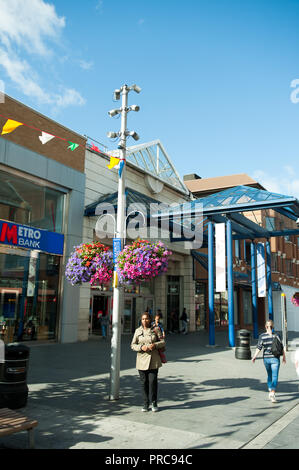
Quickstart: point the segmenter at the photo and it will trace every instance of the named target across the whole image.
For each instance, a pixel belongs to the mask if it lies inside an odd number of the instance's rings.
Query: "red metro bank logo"
[[[6,222],[2,222],[0,226],[0,242],[2,243],[20,246],[27,248],[36,249],[40,249],[40,242],[41,234],[40,230],[33,229],[29,227],[14,224],[10,224]]]

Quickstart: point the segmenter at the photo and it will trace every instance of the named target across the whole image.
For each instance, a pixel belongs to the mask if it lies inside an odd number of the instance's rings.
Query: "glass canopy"
[[[203,216],[203,238],[206,239],[206,234],[208,222],[221,223],[226,222],[228,218],[231,220],[233,235],[233,239],[244,239],[267,238],[286,235],[299,235],[299,229],[296,223],[299,218],[299,202],[295,197],[287,196],[246,186],[238,186],[226,190],[173,207],[168,212],[153,214],[153,218],[170,218],[175,219],[188,216],[192,219],[200,214]],[[275,211],[280,218],[270,216],[269,210]],[[257,211],[260,211],[261,215],[257,219]]]
[[[196,212],[196,206],[202,206],[203,215],[208,215],[257,210],[270,208],[283,211],[286,216],[296,220],[299,216],[299,202],[295,197],[287,196],[254,188],[247,186],[238,186],[219,192],[215,193],[206,197],[200,198],[191,202]],[[176,209],[173,210],[173,214],[184,212],[187,208],[190,212],[190,203],[178,205]]]
[[[189,194],[189,191],[180,177],[160,140],[156,140],[151,142],[130,147],[127,147],[126,158],[129,163],[141,169],[146,173],[169,185],[174,187],[178,190],[185,194]],[[118,151],[113,150],[108,153],[114,156],[118,156]]]

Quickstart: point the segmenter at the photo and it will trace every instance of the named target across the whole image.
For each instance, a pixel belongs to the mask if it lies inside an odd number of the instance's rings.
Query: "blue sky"
[[[87,0],[83,2],[67,0],[0,0],[0,79],[4,84],[6,93],[81,134],[86,134],[109,147],[114,148],[106,136],[107,131],[119,131],[120,121],[109,117],[107,112],[116,106],[112,99],[113,90],[126,83],[130,85],[136,82],[142,89],[141,94],[130,93],[130,104],[140,104],[140,113],[129,113],[128,128],[137,131],[143,143],[160,139],[181,175],[195,172],[204,178],[245,172],[265,185],[267,189],[299,197],[299,178],[297,174],[299,151],[299,99],[299,82],[292,88],[290,83],[299,78],[298,38],[299,24],[299,0],[162,0],[127,0]],[[128,139],[128,145],[134,145],[135,141]]]

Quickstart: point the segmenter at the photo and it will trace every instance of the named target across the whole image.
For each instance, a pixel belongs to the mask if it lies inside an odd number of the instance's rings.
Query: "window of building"
[[[278,254],[276,253],[271,253],[271,265],[272,271],[277,272],[278,270]]]
[[[251,263],[251,243],[246,241],[245,244],[245,259],[247,264],[250,265]]]
[[[36,183],[12,174],[0,170],[0,219],[2,219],[51,231],[62,233],[63,229],[64,205],[64,193],[54,189]]]
[[[294,276],[293,271],[293,265],[291,260],[289,259],[285,259],[285,274],[290,277],[293,277]]]
[[[239,259],[241,258],[240,249],[240,240],[236,240],[234,241],[235,245],[235,256],[238,260]]]
[[[265,219],[265,227],[268,231],[272,232],[271,231],[275,230],[275,219],[274,217],[270,217],[266,216]]]

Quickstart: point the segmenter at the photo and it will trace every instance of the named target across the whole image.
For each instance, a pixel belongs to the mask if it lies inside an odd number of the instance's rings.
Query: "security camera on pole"
[[[139,111],[139,106],[135,105],[128,107],[128,93],[132,90],[139,94],[141,90],[137,85],[128,86],[124,84],[119,90],[115,90],[114,95],[114,100],[119,100],[122,94],[122,108],[111,110],[108,114],[112,117],[121,114],[121,129],[119,133],[110,132],[106,135],[110,138],[114,138],[119,137],[119,142],[118,147],[120,150],[119,156],[120,162],[120,166],[118,188],[118,203],[117,214],[116,233],[113,242],[114,259],[116,260],[118,253],[124,248],[125,232],[125,222],[126,212],[125,189],[126,163],[126,140],[128,136],[132,136],[136,140],[140,140],[138,135],[135,131],[127,132],[127,113],[130,111]],[[121,341],[121,309],[123,302],[123,288],[118,285],[117,272],[117,266],[115,265],[113,285],[113,303],[112,326],[111,353],[110,388],[110,400],[115,400],[119,399],[120,357]]]

